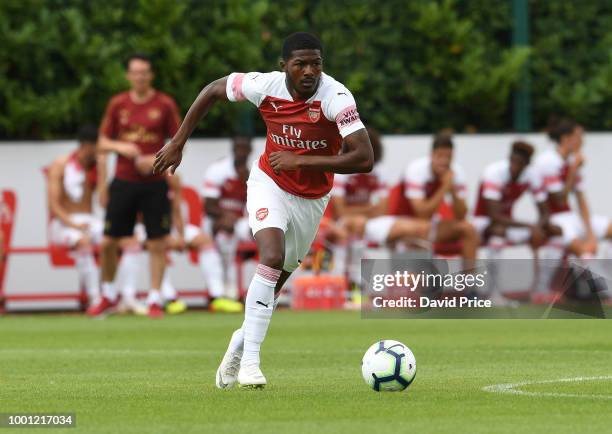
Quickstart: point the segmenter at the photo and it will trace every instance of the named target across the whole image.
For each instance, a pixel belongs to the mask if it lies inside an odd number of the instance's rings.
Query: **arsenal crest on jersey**
[[[313,123],[315,123],[320,119],[321,109],[320,107],[314,107],[310,106],[308,110],[308,114],[309,120]]]

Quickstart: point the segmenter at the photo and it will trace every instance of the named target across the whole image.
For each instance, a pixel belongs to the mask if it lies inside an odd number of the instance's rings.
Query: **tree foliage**
[[[511,94],[519,79],[522,66],[530,65],[536,126],[544,125],[549,112],[568,111],[594,128],[612,128],[611,104],[612,82],[612,7],[595,0],[560,2],[553,0],[532,0],[532,48],[511,48],[511,3],[485,0],[390,0],[383,2],[372,0],[304,0],[289,2],[278,0],[132,0],[7,0],[0,3],[0,138],[47,138],[71,135],[82,122],[98,122],[110,95],[126,88],[122,61],[132,51],[144,51],[153,55],[157,87],[175,97],[184,113],[204,84],[233,71],[276,70],[283,37],[296,30],[308,30],[320,35],[325,47],[325,70],[347,85],[356,97],[363,119],[386,133],[409,133],[430,131],[444,127],[490,131],[511,129],[512,120]],[[254,112],[245,105],[227,104],[215,108],[197,132],[201,135],[224,135],[240,127]],[[258,120],[254,125],[259,133],[263,127]]]

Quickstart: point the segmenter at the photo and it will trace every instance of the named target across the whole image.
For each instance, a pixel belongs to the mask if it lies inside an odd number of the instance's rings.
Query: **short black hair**
[[[512,149],[511,153],[518,155],[523,158],[528,164],[531,160],[532,156],[534,152],[534,147],[530,144],[524,141],[515,141],[512,145]]]
[[[80,144],[89,143],[93,143],[93,144],[97,143],[98,137],[98,129],[95,125],[87,124],[80,127],[77,134],[77,138]]]
[[[564,135],[571,134],[579,125],[574,119],[567,117],[562,117],[553,116],[549,120],[547,131],[550,139],[559,144]]]
[[[281,55],[283,60],[287,61],[291,56],[293,51],[306,49],[319,50],[322,54],[323,50],[322,45],[319,39],[313,34],[305,32],[297,32],[288,36],[283,42]]]
[[[131,54],[125,59],[124,66],[125,69],[128,70],[130,62],[135,59],[144,61],[149,63],[151,67],[152,70],[153,68],[153,63],[150,55],[147,54],[143,52],[136,52]]]
[[[447,129],[446,130],[442,130],[435,135],[432,145],[432,150],[438,149],[442,148],[453,149],[454,145],[452,139],[452,132]]]

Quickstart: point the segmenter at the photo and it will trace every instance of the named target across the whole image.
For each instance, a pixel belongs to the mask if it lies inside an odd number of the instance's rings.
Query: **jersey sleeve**
[[[205,198],[211,198],[216,199],[221,196],[221,192],[223,181],[222,177],[215,164],[206,171],[204,178],[201,192],[201,196]]]
[[[99,129],[99,133],[109,138],[114,139],[118,134],[118,102],[116,98],[112,98],[109,102],[107,106]]]
[[[454,169],[453,185],[458,197],[462,199],[466,199],[467,193],[467,185],[465,173],[461,167],[457,166]]]
[[[545,158],[538,162],[536,169],[541,180],[543,190],[548,193],[557,193],[563,190],[563,184],[560,173],[560,169],[556,163],[548,160],[551,158]]]
[[[502,199],[502,183],[498,176],[496,176],[496,172],[491,168],[489,168],[483,173],[482,184],[482,194],[483,198],[489,200],[498,201]]]
[[[226,87],[226,93],[229,101],[235,102],[248,100],[256,106],[259,106],[265,97],[265,94],[263,89],[265,80],[269,74],[265,74],[257,72],[250,72],[248,73],[233,73],[228,76]]]
[[[404,181],[404,194],[407,199],[422,199],[426,197],[425,185],[427,181],[426,174],[422,171],[420,167],[416,167],[414,164],[409,166],[406,170],[403,181]]]
[[[328,102],[322,108],[327,119],[335,122],[340,134],[343,138],[360,129],[366,128],[359,117],[356,105],[355,99],[348,89],[341,85],[337,85],[332,91],[332,94]]]
[[[547,194],[541,174],[536,170],[530,170],[529,183],[529,190],[534,199],[537,203],[541,203],[547,201]]]

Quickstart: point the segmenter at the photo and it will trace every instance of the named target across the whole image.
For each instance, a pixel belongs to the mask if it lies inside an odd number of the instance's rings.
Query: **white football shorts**
[[[103,232],[103,224],[102,220],[91,214],[83,213],[70,214],[71,221],[76,224],[87,224],[88,228],[85,232],[65,225],[58,219],[53,219],[50,223],[49,234],[50,232],[50,239],[53,244],[62,245],[68,247],[74,247],[77,243],[86,233],[91,239],[93,244],[99,244],[102,238]]]
[[[584,224],[580,215],[572,211],[563,212],[554,214],[550,217],[551,223],[558,226],[562,229],[562,235],[563,243],[566,245],[570,244],[573,240],[583,238],[586,236]],[[601,239],[605,238],[611,220],[607,217],[599,215],[591,215],[591,224],[594,235],[597,239]]]
[[[283,190],[266,174],[258,166],[257,160],[253,165],[247,183],[247,203],[248,219],[253,235],[263,229],[273,227],[283,230],[285,234],[285,256],[283,270],[290,272],[294,271],[308,252],[317,232],[319,224],[330,198],[330,194],[318,199],[308,199],[293,195]]]

